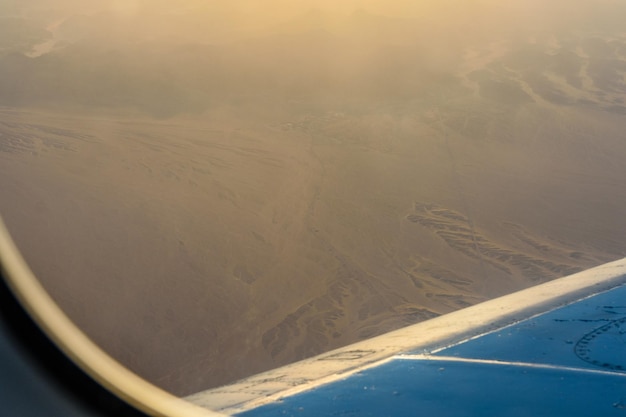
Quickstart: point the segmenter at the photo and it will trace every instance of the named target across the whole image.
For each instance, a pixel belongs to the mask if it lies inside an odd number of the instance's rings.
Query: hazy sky
[[[442,26],[451,32],[458,32],[464,36],[487,32],[494,34],[500,29],[516,30],[540,27],[545,30],[555,30],[559,27],[600,26],[605,30],[607,25],[621,25],[622,12],[626,11],[626,4],[617,0],[552,0],[548,2],[536,0],[441,0],[437,1],[429,0],[263,0],[181,0],[177,1],[155,0],[92,0],[88,2],[77,0],[0,0],[0,17],[18,13],[52,23],[56,19],[77,15],[106,14],[108,24],[91,26],[92,31],[100,30],[103,37],[116,30],[110,19],[117,19],[117,25],[131,26],[137,36],[148,33],[174,36],[178,38],[197,38],[204,30],[208,37],[203,41],[216,41],[210,36],[216,32],[216,27],[229,28],[231,33],[257,35],[270,31],[299,15],[315,10],[336,15],[340,18],[358,11],[364,11],[378,15],[415,20],[415,25],[434,24]],[[436,45],[438,39],[430,39]]]
[[[212,102],[238,102],[271,94],[279,101],[334,95],[377,100],[403,94],[415,97],[423,94],[423,87],[453,76],[468,50],[476,50],[504,40],[526,42],[534,36],[567,38],[578,32],[621,32],[626,3],[613,0],[553,0],[547,3],[536,0],[452,0],[430,1],[398,0],[212,0],[92,0],[0,0],[0,66],[0,104],[19,105],[72,103],[80,108],[125,104],[135,108],[162,102],[168,108],[155,113],[169,114],[210,107]],[[41,59],[26,60],[15,52]]]

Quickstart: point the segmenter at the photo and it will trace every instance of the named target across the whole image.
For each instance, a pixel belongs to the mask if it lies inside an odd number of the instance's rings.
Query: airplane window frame
[[[22,369],[24,374],[35,372],[41,379],[35,382],[50,386],[58,396],[56,405],[62,407],[69,402],[74,403],[88,416],[114,416],[129,417],[152,416],[175,417],[182,416],[197,417],[222,415],[199,407],[160,389],[139,377],[117,362],[91,341],[60,309],[41,285],[20,254],[0,217],[0,331],[0,337],[6,332],[8,349],[3,349],[0,353],[9,356],[8,360],[15,360],[15,350],[24,358],[31,369]],[[2,374],[0,386],[11,383],[12,375]],[[11,407],[20,407],[19,403]]]

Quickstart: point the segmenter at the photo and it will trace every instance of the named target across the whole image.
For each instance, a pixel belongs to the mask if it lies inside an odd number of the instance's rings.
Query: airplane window
[[[626,256],[626,32],[623,27],[626,5],[610,0],[426,2],[394,0],[299,1],[103,0],[0,0],[0,215],[34,273],[55,302],[101,348],[139,376],[176,395],[185,396],[594,266]]]

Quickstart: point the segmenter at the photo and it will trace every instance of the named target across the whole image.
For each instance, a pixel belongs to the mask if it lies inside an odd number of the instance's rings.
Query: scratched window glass
[[[626,256],[626,55],[625,4],[607,0],[530,1],[272,0],[261,1],[141,0],[0,0],[0,213],[35,275],[70,318],[107,352],[138,375],[177,395],[188,395]]]

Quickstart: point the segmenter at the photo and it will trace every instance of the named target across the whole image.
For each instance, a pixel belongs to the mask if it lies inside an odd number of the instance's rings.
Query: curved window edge
[[[81,415],[150,416],[176,417],[180,416],[201,417],[222,415],[194,405],[151,384],[121,365],[98,347],[68,318],[48,294],[29,268],[12,239],[4,223],[0,217],[0,312],[2,333],[6,333],[1,354],[9,356],[3,360],[14,360],[18,356],[25,358],[27,366],[36,368],[37,377],[42,379],[34,382],[52,385],[55,393],[66,398],[58,398],[59,404],[67,399],[80,405]],[[33,399],[37,406],[45,407],[45,402]],[[10,375],[5,375],[6,380],[0,383],[5,384],[10,383]],[[22,370],[27,374],[33,370]]]

